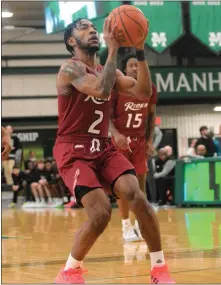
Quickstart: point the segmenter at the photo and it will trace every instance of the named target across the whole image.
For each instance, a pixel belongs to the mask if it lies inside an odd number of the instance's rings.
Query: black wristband
[[[144,61],[145,59],[145,55],[144,50],[136,50],[136,57],[138,61]]]

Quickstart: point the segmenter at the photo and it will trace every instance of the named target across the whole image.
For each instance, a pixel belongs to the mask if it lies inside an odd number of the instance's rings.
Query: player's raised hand
[[[127,137],[126,137],[123,135],[119,133],[118,133],[114,135],[113,138],[115,143],[118,148],[122,150],[126,150],[129,149],[129,143]]]
[[[116,40],[114,34],[117,28],[116,23],[113,27],[112,29],[111,24],[111,19],[107,18],[106,17],[103,27],[103,36],[107,46],[110,52],[111,51],[117,51],[119,47],[119,45]]]

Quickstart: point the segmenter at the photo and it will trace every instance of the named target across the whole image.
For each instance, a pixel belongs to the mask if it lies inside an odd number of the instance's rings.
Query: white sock
[[[36,203],[40,203],[40,199],[39,198],[35,198],[36,202]]]
[[[63,199],[63,200],[66,204],[68,201],[68,197],[64,196]]]
[[[122,224],[123,228],[126,227],[132,227],[130,219],[129,218],[127,219],[122,219]]]
[[[52,201],[53,201],[51,197],[48,197],[48,203],[52,203]]]
[[[45,203],[46,202],[45,198],[41,198],[41,202]]]
[[[160,266],[165,265],[165,262],[164,255],[163,251],[160,251],[156,252],[150,252],[151,268],[153,268],[155,266]]]
[[[72,268],[74,269],[80,267],[82,267],[83,263],[83,261],[79,261],[73,258],[71,254],[71,252],[66,263],[64,270],[69,270],[67,269]]]

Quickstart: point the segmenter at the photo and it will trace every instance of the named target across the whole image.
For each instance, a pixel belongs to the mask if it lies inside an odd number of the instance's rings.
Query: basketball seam
[[[130,11],[142,14],[141,12],[134,10],[126,10],[127,12],[131,12]],[[117,15],[121,13],[119,12],[115,13],[117,14],[113,13],[113,14]],[[125,10],[121,11],[121,12],[125,12],[123,11]]]
[[[119,15],[123,26],[125,31],[126,32],[129,39],[134,46],[134,43],[131,39],[128,33],[123,21],[121,15],[119,11],[119,14]],[[117,9],[119,10],[119,8]]]
[[[125,15],[127,15],[127,17],[134,21],[142,30],[145,35],[147,35],[148,31],[148,27],[146,33],[144,31],[141,25],[127,14],[125,10],[124,11]],[[138,12],[141,13],[139,11],[135,11],[133,12]],[[142,42],[142,40],[138,42],[138,45],[141,41]],[[134,10],[129,10],[132,11]]]
[[[134,19],[126,13],[128,11],[124,11],[125,14],[139,26],[142,30],[144,34],[145,34],[145,33],[142,26],[139,24],[141,23],[139,23]],[[140,13],[140,12],[139,11],[139,13]]]

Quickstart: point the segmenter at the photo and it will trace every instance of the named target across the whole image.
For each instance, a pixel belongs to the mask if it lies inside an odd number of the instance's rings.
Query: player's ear
[[[70,37],[68,40],[68,44],[72,47],[74,48],[76,45],[76,41],[74,37]]]

